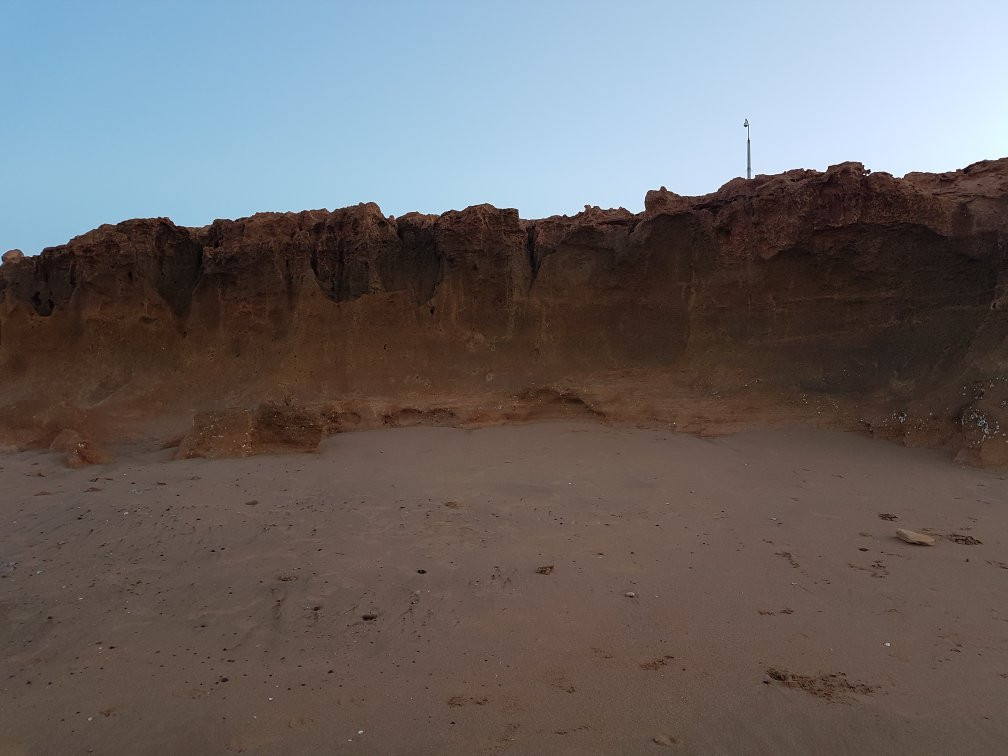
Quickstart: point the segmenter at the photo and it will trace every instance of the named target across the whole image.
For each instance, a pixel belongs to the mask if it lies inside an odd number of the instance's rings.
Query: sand
[[[116,450],[120,462],[70,471],[54,453],[19,453],[0,456],[0,687],[0,753],[852,753],[995,753],[1008,749],[1008,483],[1001,473],[958,467],[942,455],[834,432],[773,430],[714,439],[592,424],[546,423],[475,430],[416,428],[340,434],[324,442],[318,454],[169,462],[172,450]],[[898,526],[936,536],[934,547],[912,545],[895,538]]]

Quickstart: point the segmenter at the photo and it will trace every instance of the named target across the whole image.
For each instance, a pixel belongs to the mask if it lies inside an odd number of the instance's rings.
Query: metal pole
[[[750,126],[747,118],[746,117],[744,124],[747,131],[747,180],[751,180],[752,177],[751,172],[751,151],[750,130]]]

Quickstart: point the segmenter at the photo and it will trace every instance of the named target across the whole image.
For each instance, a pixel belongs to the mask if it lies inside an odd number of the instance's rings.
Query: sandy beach
[[[53,453],[11,453],[0,458],[0,614],[2,691],[0,753],[852,753],[995,753],[1008,741],[1008,518],[1005,474],[960,467],[940,454],[828,431],[773,430],[710,438],[604,425],[556,422],[470,430],[415,428],[344,433],[324,441],[318,453],[171,462],[171,450],[118,450],[118,463],[70,471]],[[912,546],[894,537],[897,526],[930,533],[935,547]]]
[[[1008,163],[1003,54],[1008,2],[790,4],[691,3],[431,3],[5,3],[4,182],[0,183],[0,756],[412,755],[1008,756]]]

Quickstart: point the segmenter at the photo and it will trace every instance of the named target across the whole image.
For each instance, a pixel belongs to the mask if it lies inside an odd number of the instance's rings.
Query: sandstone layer
[[[641,214],[589,207],[577,215],[524,221],[515,210],[482,205],[442,214],[386,217],[376,204],[296,213],[266,213],[189,229],[164,218],[133,220],[96,229],[35,257],[7,253],[0,269],[0,440],[16,446],[49,447],[60,434],[92,449],[138,438],[177,444],[181,456],[254,453],[259,448],[312,448],[324,434],[379,425],[476,425],[555,416],[589,417],[712,433],[758,424],[800,423],[859,430],[911,443],[945,448],[972,463],[1008,465],[1008,162],[1008,157],[944,174],[910,174],[901,179],[853,163],[730,182],[712,195],[685,198],[663,189],[649,192]]]

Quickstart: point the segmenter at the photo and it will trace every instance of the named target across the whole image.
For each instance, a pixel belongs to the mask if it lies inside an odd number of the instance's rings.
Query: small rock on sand
[[[66,454],[66,464],[72,468],[79,468],[94,464],[103,464],[109,462],[107,455],[96,446],[92,439],[73,429],[64,429],[55,437],[50,446],[50,451]]]
[[[910,544],[930,546],[935,545],[935,539],[928,535],[901,528],[896,530],[896,535],[902,540]]]

